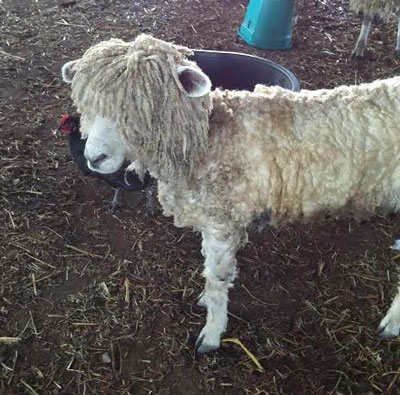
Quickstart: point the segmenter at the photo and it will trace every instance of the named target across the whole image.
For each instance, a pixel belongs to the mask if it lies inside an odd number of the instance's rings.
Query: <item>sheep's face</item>
[[[88,167],[92,170],[101,173],[112,173],[118,170],[124,163],[126,156],[126,147],[118,131],[117,125],[112,119],[99,116],[95,116],[94,118],[87,118],[82,115],[82,128],[81,128],[83,135],[87,137],[85,148],[84,155],[87,160]]]
[[[111,173],[117,171],[122,165],[127,158],[127,144],[117,121],[101,115],[93,108],[90,106],[85,106],[81,114],[81,130],[83,137],[87,137],[87,140],[84,154],[88,162],[88,167],[92,170],[101,173]],[[177,82],[181,90],[187,94],[191,98],[199,98],[208,94],[211,89],[211,83],[209,78],[199,68],[190,65],[176,65]],[[62,75],[65,82],[73,83],[75,73],[78,60],[66,63],[62,68]]]

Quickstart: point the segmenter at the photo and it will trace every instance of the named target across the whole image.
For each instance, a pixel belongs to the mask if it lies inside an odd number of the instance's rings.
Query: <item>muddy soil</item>
[[[103,211],[103,201],[111,197],[111,189],[98,180],[81,176],[69,153],[65,137],[54,132],[61,114],[73,111],[69,89],[60,79],[61,64],[81,55],[86,48],[100,40],[115,37],[130,40],[142,31],[195,48],[238,51],[262,56],[285,65],[297,75],[304,89],[329,88],[342,84],[353,84],[399,74],[400,62],[393,57],[396,32],[396,20],[377,22],[371,34],[366,60],[355,62],[349,56],[359,31],[361,18],[349,12],[346,0],[303,1],[291,51],[261,51],[248,46],[236,36],[248,3],[238,0],[137,0],[78,0],[67,2],[44,0],[4,0],[0,2],[1,49],[0,54],[0,195],[1,201],[0,274],[0,394],[166,394],[177,395],[224,394],[399,394],[399,342],[379,340],[374,331],[390,302],[396,284],[398,255],[389,248],[400,232],[398,216],[377,217],[359,224],[351,220],[328,219],[305,226],[298,223],[278,230],[268,229],[259,234],[251,231],[249,244],[238,254],[240,274],[231,293],[230,320],[226,337],[236,337],[255,355],[265,370],[261,374],[239,346],[225,342],[215,354],[197,355],[192,344],[205,319],[205,312],[194,304],[203,286],[199,235],[188,229],[176,229],[170,218],[147,214],[142,193],[125,193],[125,206],[113,214]]]

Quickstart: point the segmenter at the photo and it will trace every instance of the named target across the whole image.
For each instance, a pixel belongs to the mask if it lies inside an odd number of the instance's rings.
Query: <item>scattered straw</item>
[[[114,2],[104,9],[99,2],[77,1],[77,6],[66,9],[50,1],[15,2],[2,0],[2,50],[25,57],[26,61],[1,53],[2,81],[18,81],[5,86],[2,98],[0,157],[0,188],[1,210],[0,255],[1,291],[0,314],[8,319],[1,321],[1,390],[5,393],[32,394],[38,393],[99,394],[157,393],[163,388],[173,393],[225,393],[318,395],[339,394],[400,394],[399,341],[379,341],[372,332],[389,307],[397,282],[396,264],[400,261],[400,253],[388,248],[400,231],[399,216],[374,218],[362,224],[351,221],[334,219],[310,224],[297,224],[250,234],[250,243],[237,254],[241,271],[240,284],[231,293],[230,329],[239,335],[224,335],[239,338],[259,359],[267,373],[257,373],[255,363],[240,349],[228,342],[221,346],[225,351],[198,358],[189,338],[204,325],[205,314],[192,305],[204,285],[201,275],[200,235],[174,226],[171,218],[145,215],[140,193],[127,194],[127,207],[110,217],[101,210],[101,198],[110,192],[108,186],[80,174],[70,154],[66,138],[54,138],[49,131],[56,126],[60,114],[71,109],[70,88],[60,81],[57,58],[70,59],[69,52],[60,53],[60,46],[70,47],[71,37],[75,24],[87,27],[87,34],[74,34],[74,52],[77,56],[91,45],[99,14],[107,24],[107,32],[116,37],[125,37],[128,16],[134,17],[159,37],[169,30],[168,38],[175,42],[212,49],[231,50],[267,57],[288,67],[300,78],[303,89],[326,88],[356,82],[361,83],[398,74],[400,62],[393,58],[395,23],[382,23],[377,29],[384,42],[373,36],[368,47],[373,58],[363,62],[352,62],[348,57],[359,32],[361,19],[346,10],[348,0],[303,1],[294,35],[297,43],[291,51],[259,51],[231,37],[244,15],[245,2],[211,1],[197,2],[203,17],[201,23],[193,22],[194,8],[186,1],[157,2],[157,10],[148,14],[131,2]],[[130,36],[134,37],[140,30],[139,24],[131,24]],[[233,364],[227,350],[237,353],[239,364]],[[31,272],[34,272],[38,297],[32,290]],[[105,365],[101,359],[106,352],[113,363]],[[176,25],[182,11],[189,13],[187,18]],[[210,27],[219,20],[218,35]],[[241,362],[255,371],[251,376]],[[108,291],[97,286],[106,281]],[[60,45],[48,46],[49,41]]]
[[[25,255],[26,255],[35,261],[45,266],[49,267],[53,269],[58,269],[55,266],[43,261],[43,260],[40,259],[33,256],[28,253],[25,253]]]
[[[4,337],[0,337],[0,344],[14,344],[20,342],[22,339],[19,337],[6,337],[2,336]]]
[[[36,281],[35,274],[33,273],[31,273],[31,277],[33,290],[34,295],[37,296],[37,292]]]
[[[20,379],[20,382],[28,389],[29,393],[33,394],[34,395],[40,395],[31,387],[33,386],[31,386],[22,379]]]
[[[130,301],[130,283],[128,279],[126,278],[124,282],[124,300],[126,304],[127,307],[129,307]]]
[[[2,50],[0,50],[0,55],[8,57],[13,59],[22,61],[26,61],[27,60],[23,58],[15,55],[10,54]]]
[[[67,244],[65,244],[65,248],[66,247],[82,254],[93,258],[98,258],[103,259],[104,257],[87,251],[83,250],[71,245]]]
[[[224,343],[228,342],[233,343],[239,345],[242,349],[253,362],[256,366],[256,370],[262,373],[264,372],[264,369],[255,356],[238,338],[226,338],[222,340],[222,343]]]

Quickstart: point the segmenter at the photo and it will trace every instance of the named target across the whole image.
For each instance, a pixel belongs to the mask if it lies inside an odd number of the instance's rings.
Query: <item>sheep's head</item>
[[[211,89],[211,82],[196,64],[186,59],[192,52],[186,48],[173,45],[146,35],[140,35],[132,42],[128,43],[114,39],[100,43],[90,48],[80,59],[66,63],[62,69],[63,80],[72,84],[72,97],[81,115],[81,132],[87,139],[85,155],[89,162],[95,162],[98,171],[106,173],[115,171],[125,159],[138,161],[165,179],[179,175],[189,175],[207,150],[208,130],[208,120],[211,104],[209,93]],[[113,161],[109,160],[113,155]]]

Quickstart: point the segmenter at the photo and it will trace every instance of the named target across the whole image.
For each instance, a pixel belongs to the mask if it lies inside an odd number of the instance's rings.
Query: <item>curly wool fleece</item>
[[[178,226],[193,226],[197,231],[213,224],[223,224],[226,229],[244,227],[266,210],[270,210],[274,224],[300,219],[306,219],[322,213],[345,214],[350,210],[368,215],[374,213],[378,207],[385,211],[399,209],[400,195],[400,139],[398,129],[400,122],[400,77],[354,86],[344,86],[329,90],[292,92],[278,87],[257,86],[254,92],[214,90],[201,98],[189,99],[176,80],[177,65],[188,64],[185,56],[191,51],[147,36],[139,36],[133,43],[111,40],[92,47],[78,62],[72,84],[73,97],[84,118],[99,111],[116,119],[132,156],[127,159],[140,161],[143,166],[156,174],[159,181],[159,198],[166,215],[173,215]]]

